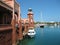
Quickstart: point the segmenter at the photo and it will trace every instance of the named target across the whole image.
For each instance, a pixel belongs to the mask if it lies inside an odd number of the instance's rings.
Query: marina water
[[[36,34],[34,38],[29,38],[27,37],[22,40],[19,44],[20,45],[60,45],[60,27],[56,26],[46,26],[43,28],[37,27],[35,28]]]

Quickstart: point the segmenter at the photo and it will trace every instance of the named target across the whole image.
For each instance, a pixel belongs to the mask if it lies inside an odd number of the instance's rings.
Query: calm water
[[[55,26],[57,27],[55,27],[51,26],[47,26],[43,28],[37,27],[35,28],[36,34],[34,38],[27,38],[27,37],[20,42],[19,45],[60,45],[60,27]]]

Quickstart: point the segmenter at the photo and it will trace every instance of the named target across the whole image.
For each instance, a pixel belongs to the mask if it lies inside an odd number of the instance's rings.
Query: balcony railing
[[[0,31],[11,29],[12,29],[12,26],[9,24],[0,24]]]

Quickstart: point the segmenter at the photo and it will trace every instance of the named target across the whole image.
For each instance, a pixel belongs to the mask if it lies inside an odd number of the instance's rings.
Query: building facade
[[[23,36],[25,36],[28,32],[28,31],[32,26],[34,29],[34,22],[33,17],[33,13],[31,8],[28,9],[28,14],[27,15],[28,17],[24,19],[21,19],[22,24],[22,28]]]
[[[0,45],[16,45],[18,41],[18,40],[22,40],[23,39],[23,35],[24,36],[27,34],[28,30],[30,27],[34,27],[33,15],[31,7],[29,10],[28,8],[28,15],[27,13],[28,17],[29,18],[23,19],[21,18],[20,13],[20,5],[15,1],[17,0],[0,0]],[[18,25],[18,26],[17,27],[17,25]]]
[[[21,23],[20,19],[21,21],[20,16],[20,7],[18,3],[17,4],[16,0],[0,0],[0,45],[16,45],[17,41],[18,40],[22,39],[22,38],[21,34],[22,36],[21,29],[22,28],[20,24],[21,24]],[[19,26],[19,28],[20,29],[16,30],[16,26],[15,26],[18,22]]]

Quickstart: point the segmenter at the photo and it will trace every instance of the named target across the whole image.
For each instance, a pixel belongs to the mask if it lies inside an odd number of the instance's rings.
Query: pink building
[[[28,15],[27,13],[28,17],[29,18],[23,19],[21,19],[20,12],[20,5],[15,1],[17,0],[0,0],[0,45],[16,45],[18,41],[18,40],[22,40],[24,35],[26,35],[28,31],[28,30],[30,27],[34,27],[33,13],[31,8],[28,9]],[[18,24],[18,29],[16,28],[16,24]]]
[[[23,30],[22,28],[23,31],[23,34],[26,35],[30,27],[33,27],[34,29],[34,22],[33,17],[33,13],[31,8],[28,9],[28,15],[27,13],[28,18],[22,19],[21,18],[22,26]]]

